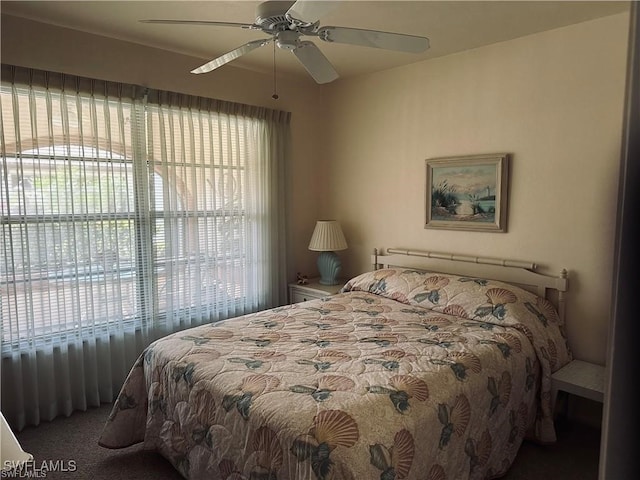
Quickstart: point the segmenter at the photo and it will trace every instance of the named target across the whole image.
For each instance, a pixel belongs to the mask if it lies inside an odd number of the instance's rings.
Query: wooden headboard
[[[382,268],[401,267],[440,273],[445,273],[501,281],[516,285],[549,300],[557,307],[561,320],[565,320],[565,303],[564,294],[568,289],[568,272],[564,269],[556,276],[543,274],[536,271],[536,264],[522,261],[494,258],[485,258],[442,252],[434,252],[396,248],[389,248],[383,253],[375,249],[372,258],[372,263],[375,270]]]

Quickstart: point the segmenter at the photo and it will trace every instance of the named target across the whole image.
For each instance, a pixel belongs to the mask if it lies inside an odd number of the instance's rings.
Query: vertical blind
[[[0,171],[0,225],[3,242],[0,269],[0,303],[2,362],[2,411],[16,429],[112,399],[139,352],[154,339],[177,330],[282,304],[285,295],[283,170],[288,147],[289,114],[266,109],[3,65],[0,95],[2,167]]]

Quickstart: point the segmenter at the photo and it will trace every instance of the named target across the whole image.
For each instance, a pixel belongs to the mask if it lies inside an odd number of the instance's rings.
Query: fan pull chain
[[[277,42],[273,41],[273,74],[274,92],[272,96],[273,100],[277,100],[279,97],[277,93],[277,86],[276,65],[276,43]]]

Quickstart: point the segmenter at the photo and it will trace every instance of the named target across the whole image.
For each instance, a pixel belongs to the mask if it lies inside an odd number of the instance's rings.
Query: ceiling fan
[[[314,43],[307,40],[301,40],[302,36],[315,37],[326,42],[356,45],[412,53],[420,53],[429,48],[429,41],[426,37],[370,30],[332,26],[320,26],[319,18],[336,6],[336,2],[326,2],[311,0],[285,1],[271,0],[259,4],[256,9],[256,18],[254,23],[240,23],[198,20],[169,20],[155,19],[139,20],[144,23],[201,25],[231,27],[237,27],[252,30],[260,30],[271,37],[251,41],[210,61],[190,72],[196,74],[207,73],[252,51],[273,42],[279,48],[291,51],[317,83],[321,84],[330,82],[338,78],[338,74],[327,58]]]

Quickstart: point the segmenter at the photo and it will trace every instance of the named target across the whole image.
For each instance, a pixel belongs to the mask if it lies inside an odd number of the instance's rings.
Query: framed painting
[[[508,154],[493,154],[456,157],[426,159],[426,215],[425,228],[496,232],[506,232],[508,183]]]

